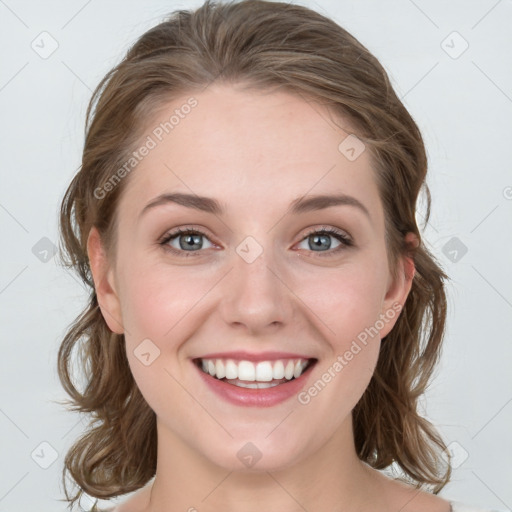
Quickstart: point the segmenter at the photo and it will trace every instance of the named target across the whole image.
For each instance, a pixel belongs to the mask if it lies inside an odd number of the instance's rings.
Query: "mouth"
[[[256,362],[242,359],[238,360],[227,358],[197,358],[193,361],[200,371],[214,379],[236,387],[254,390],[260,390],[286,385],[299,378],[313,367],[317,360],[316,358],[307,358],[297,357],[271,360],[264,360]]]

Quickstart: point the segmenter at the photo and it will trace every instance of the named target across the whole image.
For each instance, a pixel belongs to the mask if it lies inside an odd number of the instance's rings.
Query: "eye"
[[[207,249],[215,246],[209,240],[207,235],[197,228],[179,228],[164,235],[159,244],[169,251],[180,256],[189,257],[201,252],[201,249]],[[300,243],[308,243],[305,249],[311,252],[317,252],[326,253],[319,256],[330,256],[337,253],[342,250],[353,245],[352,239],[344,233],[334,228],[327,227],[310,231],[303,239]],[[203,240],[206,240],[209,245],[205,246]],[[332,239],[336,239],[333,247]],[[301,250],[305,247],[299,247]]]
[[[319,256],[330,256],[337,253],[345,248],[353,245],[352,239],[344,233],[334,228],[320,228],[322,229],[313,230],[308,233],[301,243],[306,243],[307,245],[306,249],[315,252],[323,252],[327,254],[322,254]],[[333,246],[332,239],[335,239],[337,244]]]
[[[184,229],[180,228],[168,233],[167,233],[159,243],[162,246],[166,249],[176,254],[187,257],[191,255],[185,253],[198,252],[202,249],[213,247],[213,244],[208,239],[206,234],[197,229],[190,229],[188,228]],[[206,239],[210,245],[205,247],[202,239]]]

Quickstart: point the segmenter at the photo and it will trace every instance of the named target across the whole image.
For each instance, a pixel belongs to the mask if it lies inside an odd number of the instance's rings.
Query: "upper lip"
[[[211,353],[195,358],[196,359],[229,359],[242,361],[242,360],[255,362],[279,360],[282,359],[313,359],[313,357],[306,355],[288,352],[277,352],[273,351],[271,352],[251,353],[244,351],[232,351],[228,352],[221,352]]]

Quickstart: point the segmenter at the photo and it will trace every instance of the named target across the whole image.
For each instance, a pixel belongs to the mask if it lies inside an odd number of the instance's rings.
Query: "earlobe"
[[[381,339],[388,335],[394,326],[400,315],[412,287],[413,280],[416,272],[413,256],[405,255],[400,258],[398,277],[392,283],[386,294],[381,314],[385,316],[388,320],[385,325],[380,331],[380,335]],[[410,232],[405,237],[405,243],[408,248],[414,249],[418,247],[419,241],[416,235]]]
[[[96,227],[92,227],[89,233],[87,244],[87,249],[90,266],[100,310],[110,330],[118,334],[124,334],[124,329],[122,319],[120,303],[115,287],[114,276],[102,243],[100,235]]]

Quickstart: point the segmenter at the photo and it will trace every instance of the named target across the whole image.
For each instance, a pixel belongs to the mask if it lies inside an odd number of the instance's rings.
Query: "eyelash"
[[[323,250],[319,252],[319,256],[322,258],[333,256],[344,249],[353,245],[352,239],[337,229],[326,227],[325,228],[313,229],[304,235],[304,237],[299,241],[303,241],[312,235],[329,235],[337,239],[342,244],[339,246],[332,250],[326,251],[322,254]],[[201,235],[208,239],[208,235],[199,229],[195,228],[179,228],[167,234],[158,242],[165,250],[184,258],[199,256],[200,251],[180,251],[171,246],[167,245],[172,239],[184,234],[187,235]],[[317,251],[308,251],[312,253]]]
[[[326,228],[314,229],[305,234],[305,236],[299,241],[301,242],[308,238],[309,236],[317,234],[319,235],[326,234],[336,238],[341,244],[340,246],[332,250],[325,251],[319,251],[319,257],[330,257],[336,255],[341,251],[349,247],[353,246],[353,242],[351,238],[336,229],[329,227],[324,227]],[[162,239],[157,243],[164,248],[163,249],[181,257],[192,257],[200,255],[201,250],[195,251],[189,251],[177,250],[166,244],[173,239],[183,234],[198,234],[208,238],[208,235],[199,229],[195,228],[177,228],[177,229],[164,235]],[[317,251],[308,251],[312,253]]]

